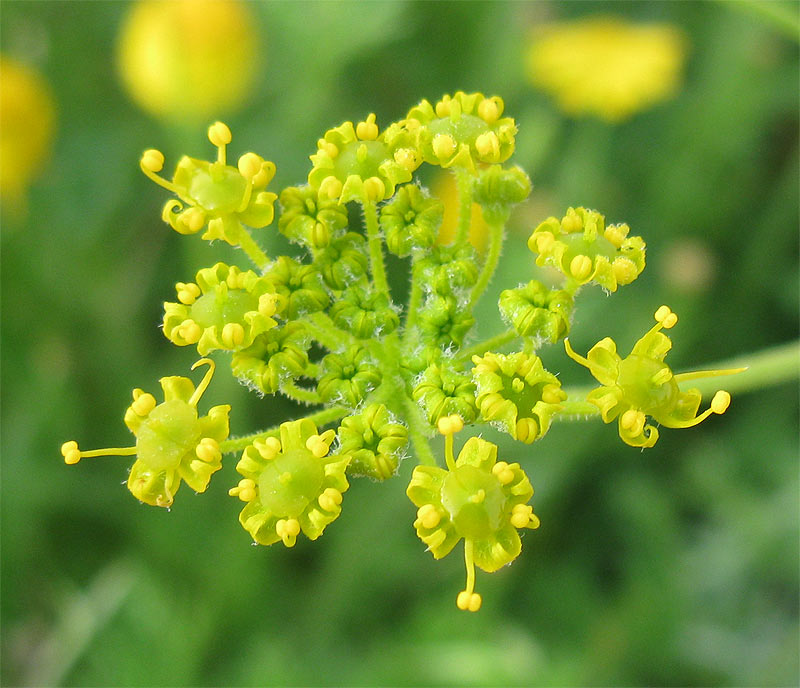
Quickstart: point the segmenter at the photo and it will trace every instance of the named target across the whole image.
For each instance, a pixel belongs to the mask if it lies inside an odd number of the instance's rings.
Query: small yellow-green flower
[[[226,148],[232,137],[229,128],[221,122],[217,122],[208,129],[208,138],[218,149],[217,161],[210,162],[185,156],[180,159],[171,182],[158,175],[164,164],[164,156],[159,150],[151,149],[144,152],[140,161],[140,169],[154,182],[176,194],[181,200],[169,200],[163,209],[161,218],[180,234],[194,234],[206,228],[202,238],[209,240],[220,239],[234,246],[241,245],[243,238],[243,224],[257,229],[269,225],[273,219],[276,194],[265,190],[275,173],[275,164],[252,152],[240,156],[236,168],[227,164]]]
[[[698,415],[699,405],[703,397],[698,389],[681,390],[678,383],[689,380],[738,373],[745,369],[702,371],[674,375],[664,360],[672,345],[671,340],[660,330],[672,328],[677,322],[677,316],[665,305],[655,312],[656,325],[637,342],[628,356],[623,359],[618,355],[615,342],[610,338],[605,338],[592,347],[585,358],[575,353],[566,339],[565,345],[568,356],[589,369],[602,386],[591,391],[587,397],[588,401],[599,408],[603,422],[610,423],[618,419],[619,435],[624,442],[634,447],[652,447],[659,437],[658,429],[647,423],[647,416],[668,428],[687,428],[698,424],[714,413],[723,414],[730,403],[730,393],[720,390],[714,395],[709,409]]]
[[[310,157],[313,166],[308,178],[309,183],[322,199],[335,199],[342,204],[352,201],[363,202],[378,202],[392,197],[398,184],[408,182],[421,162],[414,146],[413,138],[405,128],[396,123],[380,133],[373,113],[364,120],[356,125],[348,121],[338,127],[328,130],[318,142],[318,151]]]
[[[305,325],[296,321],[290,321],[279,327],[270,329],[256,338],[251,346],[234,353],[231,360],[231,368],[234,375],[247,385],[252,387],[264,394],[274,394],[278,392],[283,382],[304,375],[310,362],[307,352],[311,342]]]
[[[214,350],[236,351],[250,346],[256,337],[277,325],[272,316],[277,312],[278,297],[269,281],[249,270],[244,272],[235,266],[218,263],[214,267],[202,269],[196,274],[196,283],[177,283],[176,288],[179,303],[166,302],[163,329],[165,336],[178,346],[197,344],[197,351],[203,356]]]
[[[381,383],[382,377],[380,367],[366,348],[359,346],[354,346],[341,353],[331,353],[323,358],[320,365],[323,374],[318,382],[317,390],[322,400],[327,403],[343,404],[351,408],[355,408],[366,398],[367,394]]]
[[[287,187],[280,193],[280,202],[282,210],[278,225],[281,232],[291,240],[314,249],[320,249],[328,246],[333,238],[344,233],[348,225],[347,207],[332,199],[320,199],[315,189],[307,187]]]
[[[75,464],[85,457],[112,455],[137,455],[126,485],[135,497],[148,504],[164,507],[171,506],[182,480],[197,492],[204,492],[213,473],[221,468],[221,454],[219,444],[227,438],[229,431],[228,416],[231,406],[223,405],[212,407],[207,416],[198,416],[196,405],[210,382],[215,366],[211,359],[200,359],[191,369],[207,364],[210,368],[197,389],[188,378],[175,376],[161,378],[160,382],[164,395],[164,402],[157,404],[154,396],[139,389],[133,390],[133,402],[126,412],[123,420],[136,437],[136,444],[132,447],[81,451],[73,440],[62,445],[62,453],[67,464]]]
[[[236,469],[244,477],[229,493],[247,503],[239,515],[240,522],[258,544],[269,545],[281,540],[286,547],[293,547],[301,531],[311,540],[317,539],[325,529],[341,512],[342,495],[350,486],[344,473],[350,460],[350,456],[329,456],[330,445],[335,438],[335,431],[329,430],[319,434],[314,423],[308,419],[283,423],[280,427],[280,438],[270,437],[256,441],[245,449]]]
[[[453,451],[453,434],[463,429],[463,422],[458,415],[440,418],[438,429],[445,437],[445,454],[447,470],[438,467],[421,465],[415,468],[406,494],[418,509],[414,526],[419,537],[437,560],[446,556],[462,538],[465,542],[465,557],[467,576],[466,588],[457,596],[457,605],[461,610],[479,611],[482,597],[474,591],[475,565],[487,572],[493,572],[513,561],[522,552],[518,528],[538,528],[540,522],[527,503],[533,495],[533,487],[519,464],[497,461],[497,445],[473,436],[465,443],[456,460]]]
[[[561,408],[560,404],[566,397],[556,376],[545,370],[538,356],[521,352],[506,355],[488,352],[482,356],[473,356],[473,374],[477,387],[476,402],[484,421],[497,423],[515,439],[528,444],[543,436],[548,431],[554,414]]]
[[[330,301],[330,297],[324,286],[322,276],[316,265],[303,263],[287,256],[279,256],[269,267],[265,276],[274,287],[284,305],[282,309],[282,314],[291,321],[303,315],[319,311],[327,307]]]
[[[400,188],[392,200],[380,209],[380,225],[384,232],[388,250],[395,255],[402,257],[409,255],[415,249],[428,249],[434,244],[443,218],[443,204],[437,199],[429,196],[417,186],[409,184]]]
[[[337,454],[351,457],[347,472],[355,476],[365,476],[381,481],[388,479],[394,475],[403,452],[408,443],[408,429],[394,418],[384,404],[369,404],[360,413],[343,418],[338,432],[339,442]]]
[[[511,323],[519,335],[546,341],[555,342],[569,332],[571,314],[574,303],[573,297],[565,290],[550,290],[539,281],[533,280],[526,285],[502,291],[498,303],[500,312],[504,319]]]
[[[437,427],[438,422],[442,417],[458,415],[467,423],[473,422],[478,414],[475,398],[476,387],[469,373],[460,373],[451,366],[434,364],[428,366],[417,379],[411,396],[422,408],[428,421],[433,427]]]
[[[527,247],[538,255],[536,262],[538,266],[548,265],[558,269],[576,284],[582,285],[592,281],[612,292],[620,285],[626,285],[635,280],[645,267],[645,244],[641,237],[628,235],[630,230],[627,224],[621,224],[605,226],[605,217],[598,212],[580,207],[569,208],[563,218],[550,217],[539,225],[530,236]]]
[[[624,120],[636,113],[671,97],[680,84],[686,49],[686,38],[677,27],[665,24],[635,24],[611,17],[589,17],[575,21],[538,27],[527,55],[528,74],[532,83],[555,97],[561,109],[570,116],[593,115],[612,123]]]
[[[434,106],[426,99],[410,110],[404,123],[405,127],[414,133],[419,151],[425,162],[446,168],[457,167],[473,171],[477,163],[500,163],[508,159],[514,151],[517,128],[513,118],[502,117],[504,106],[503,100],[497,96],[487,97],[480,93],[465,93],[460,91],[452,95],[445,95]]]

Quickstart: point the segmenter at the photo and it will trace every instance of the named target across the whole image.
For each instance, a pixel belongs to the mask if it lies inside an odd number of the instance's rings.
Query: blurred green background
[[[152,389],[162,375],[185,375],[196,355],[169,345],[159,331],[162,301],[173,298],[173,285],[227,252],[172,233],[158,216],[167,196],[138,171],[138,156],[148,146],[163,149],[169,170],[180,154],[212,155],[202,123],[168,124],[142,111],[126,94],[115,68],[114,50],[128,3],[2,1],[1,52],[37,69],[51,87],[57,115],[52,150],[27,195],[27,207],[3,205],[2,241],[2,685],[796,685],[798,681],[798,390],[795,382],[735,396],[729,412],[688,431],[665,431],[655,448],[642,452],[621,444],[613,426],[561,423],[532,447],[502,445],[530,474],[542,528],[525,536],[522,557],[494,575],[477,574],[485,605],[479,614],[460,613],[453,604],[464,577],[459,553],[435,563],[413,532],[414,509],[403,493],[412,462],[387,484],[353,481],[342,516],[313,544],[302,538],[294,549],[254,547],[236,520],[240,505],[225,492],[236,476],[231,458],[201,498],[184,487],[171,512],[141,505],[125,490],[126,460],[110,458],[64,467],[58,446],[73,437],[86,449],[130,442],[121,418],[133,387]],[[328,128],[374,111],[382,125],[399,118],[417,101],[461,89],[501,95],[520,128],[515,161],[531,174],[535,192],[515,217],[494,292],[530,278],[534,257],[522,247],[534,224],[575,204],[598,208],[612,222],[627,221],[648,243],[648,268],[637,282],[609,298],[593,289],[581,297],[571,340],[580,352],[610,334],[625,352],[650,325],[654,308],[666,302],[680,315],[669,362],[682,371],[798,338],[798,43],[767,13],[733,3],[286,2],[247,5],[260,45],[254,85],[240,109],[220,112],[233,129],[235,155],[252,148],[278,164],[274,189],[304,181],[317,138]],[[683,81],[675,97],[614,126],[592,118],[570,119],[528,81],[524,59],[536,26],[598,13],[675,25],[689,45]],[[219,373],[205,403],[232,403],[234,435],[283,420],[288,407],[258,399]],[[590,385],[590,376],[555,349],[544,349],[544,363],[568,384]],[[502,326],[488,296],[479,323],[484,335]],[[797,21],[798,4],[776,7]]]

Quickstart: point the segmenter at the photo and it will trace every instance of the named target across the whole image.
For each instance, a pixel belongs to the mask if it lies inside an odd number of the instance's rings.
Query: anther
[[[427,529],[431,529],[436,527],[440,523],[441,517],[436,507],[432,504],[426,504],[418,509],[417,516],[422,526]]]
[[[521,393],[524,389],[525,385],[524,381],[518,377],[515,376],[512,381],[512,387],[513,391],[517,393]]]
[[[538,437],[539,428],[535,419],[528,417],[518,419],[516,426],[516,439],[525,443],[531,443]]]
[[[326,153],[330,158],[334,158],[338,156],[339,150],[337,146],[331,142],[328,142],[321,138],[318,142],[318,149]]]
[[[492,472],[502,485],[508,485],[514,478],[514,473],[507,462],[503,461],[498,461],[492,468]]]
[[[437,134],[432,141],[432,147],[434,155],[441,161],[448,159],[454,152],[456,148],[456,143],[452,136],[448,134]]]
[[[629,430],[636,426],[636,425],[640,420],[641,412],[635,409],[629,409],[624,412],[620,418],[620,425],[625,429]]]
[[[176,284],[177,297],[180,302],[185,305],[192,305],[200,295],[201,291],[198,285],[194,283],[184,283],[180,282]]]
[[[555,236],[549,232],[539,232],[541,233],[536,233],[531,236],[528,242],[529,249],[540,254],[547,254],[555,242]]]
[[[520,529],[526,527],[531,522],[532,507],[524,504],[518,504],[513,507],[510,519],[511,524],[516,528]]]
[[[249,152],[244,154],[239,158],[237,168],[238,166],[239,171],[245,179],[251,180],[261,171],[263,159],[255,153]]]
[[[143,393],[138,395],[131,405],[131,409],[139,416],[144,417],[148,415],[156,406],[156,401],[153,395],[147,393]]]
[[[274,458],[281,450],[281,445],[279,440],[275,437],[269,437],[262,440],[257,440],[253,442],[253,445],[263,459],[270,460]]]
[[[500,157],[500,153],[499,140],[497,136],[494,132],[490,131],[482,134],[477,137],[475,143],[475,147],[479,154],[489,162],[497,162]]]
[[[489,124],[493,124],[499,118],[501,111],[498,103],[495,98],[486,98],[478,105],[478,116]]]
[[[565,394],[559,386],[554,384],[547,384],[542,388],[541,397],[545,403],[556,404],[560,403],[565,398]]]
[[[459,593],[456,604],[459,609],[467,611],[476,612],[480,609],[482,602],[482,597],[477,593],[465,591]]]
[[[61,452],[64,458],[65,463],[69,465],[77,464],[81,458],[81,454],[76,441],[68,441],[63,444],[61,448]]]
[[[177,328],[179,336],[188,344],[194,344],[202,337],[203,330],[198,323],[190,319],[185,319]]]
[[[567,233],[572,233],[580,231],[583,227],[583,221],[577,213],[569,213],[563,217],[561,223],[562,229]]]
[[[485,490],[481,488],[474,494],[469,497],[468,501],[474,504],[481,504],[485,499],[486,495]]]
[[[238,485],[235,487],[228,490],[228,495],[238,497],[241,501],[248,502],[256,498],[255,483],[252,479],[246,478],[239,481]]]
[[[373,140],[377,139],[379,131],[378,127],[375,122],[376,116],[373,112],[367,116],[365,121],[359,123],[356,128],[356,134],[359,139],[364,140]]]
[[[223,123],[218,121],[209,127],[208,132],[208,138],[212,144],[218,147],[224,146],[231,142],[232,136],[230,129]]]
[[[438,431],[443,435],[451,435],[460,432],[463,428],[463,420],[457,413],[452,415],[443,417],[438,420],[437,427]]]
[[[731,401],[730,395],[727,391],[721,390],[714,395],[711,404],[711,410],[716,414],[721,414],[725,412],[729,406]]]
[[[672,379],[673,375],[672,371],[666,366],[651,376],[650,381],[652,386],[656,388],[659,387],[668,382]]]
[[[656,312],[654,316],[656,321],[660,323],[665,329],[671,329],[678,321],[678,317],[667,305],[662,305]]]
[[[243,326],[238,323],[228,323],[222,328],[221,339],[224,346],[228,348],[234,348],[240,346],[243,342],[245,338],[245,332]]]
[[[210,463],[218,459],[221,455],[221,454],[218,442],[214,438],[206,437],[201,439],[196,447],[195,452],[198,458],[205,462]]]
[[[336,199],[342,194],[342,182],[332,175],[327,177],[321,182],[318,193],[321,199]]]
[[[402,167],[412,173],[417,167],[417,153],[412,149],[404,148],[402,149],[398,149],[394,154],[394,160]]]
[[[142,155],[140,162],[141,166],[151,172],[156,173],[163,169],[164,161],[164,155],[156,149],[147,149]]]
[[[326,511],[334,511],[338,505],[342,504],[342,494],[334,488],[329,487],[325,489],[318,499],[320,506]]]
[[[365,193],[370,201],[379,201],[385,199],[386,189],[384,182],[380,178],[372,176],[365,180],[363,184]]]
[[[588,278],[592,270],[592,261],[590,257],[585,255],[579,254],[572,259],[570,263],[570,272],[576,279],[581,280]]]

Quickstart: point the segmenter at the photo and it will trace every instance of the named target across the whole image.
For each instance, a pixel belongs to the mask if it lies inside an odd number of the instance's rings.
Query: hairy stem
[[[470,296],[469,308],[473,307],[484,293],[497,267],[499,260],[503,242],[504,225],[500,223],[489,225],[490,239],[489,247],[487,256],[476,285],[474,286]]]
[[[244,251],[255,266],[262,270],[267,266],[270,260],[266,253],[261,249],[244,226],[240,224],[239,243],[239,247]]]
[[[310,405],[320,404],[321,400],[319,395],[316,391],[298,386],[293,380],[288,380],[279,386],[282,394],[295,401],[303,404]]]
[[[277,425],[250,435],[228,439],[220,444],[220,449],[223,454],[240,451],[257,440],[269,437],[278,437],[280,432],[280,426]],[[343,417],[348,414],[348,409],[341,407],[332,407],[320,410],[305,417],[306,419],[310,420],[320,427]]]
[[[364,199],[362,203],[364,213],[370,260],[371,271],[375,287],[378,292],[389,296],[389,289],[385,270],[382,241],[380,236],[376,206],[374,202]]]
[[[311,325],[310,329],[312,338],[324,346],[331,351],[339,351],[344,349],[349,346],[353,345],[356,341],[352,334],[337,327],[330,317],[325,312],[318,312],[307,315],[306,319]]]
[[[492,337],[477,343],[461,351],[455,359],[460,362],[466,362],[470,361],[473,355],[482,355],[488,351],[496,349],[513,340],[519,336],[513,328]]]
[[[470,174],[466,169],[459,168],[455,171],[459,202],[459,210],[458,221],[455,239],[455,245],[463,244],[469,240],[469,233],[471,221],[472,209],[472,179]]]
[[[437,466],[437,462],[423,429],[423,421],[421,417],[419,408],[412,400],[406,397],[405,402],[407,413],[406,420],[409,427],[409,435],[412,441],[417,458],[420,464],[431,466]]]

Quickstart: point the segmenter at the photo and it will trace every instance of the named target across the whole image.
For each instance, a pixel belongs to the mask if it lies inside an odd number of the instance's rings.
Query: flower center
[[[441,493],[443,505],[451,515],[451,519],[459,535],[468,539],[483,539],[495,533],[501,526],[505,499],[499,482],[494,475],[470,465],[464,465],[449,473],[444,480]]]
[[[279,455],[266,466],[259,478],[259,487],[260,501],[273,515],[285,518],[297,518],[320,494],[324,478],[324,469],[319,459],[315,458],[311,452],[305,449],[295,449]]]
[[[149,414],[138,430],[136,445],[138,458],[157,471],[176,469],[185,455],[193,451],[200,439],[200,435],[197,412],[195,408],[182,400],[174,399],[156,406]]]
[[[244,313],[258,310],[258,299],[253,295],[242,290],[229,290],[224,295],[220,290],[215,290],[198,298],[191,307],[191,317],[203,328],[215,326],[221,329],[227,322],[245,323]]]
[[[652,381],[656,375],[663,375],[663,371],[668,368],[663,362],[642,356],[632,354],[620,362],[617,384],[622,390],[626,400],[630,402],[633,407],[645,412],[655,409],[666,410],[671,409],[676,402],[679,394],[678,384],[671,378],[667,382],[655,384]]]
[[[190,197],[206,210],[224,213],[235,212],[241,203],[243,198],[247,182],[236,169],[216,163],[202,165],[198,165],[193,171],[188,191]]]

